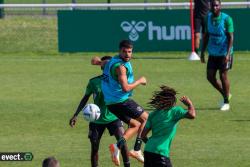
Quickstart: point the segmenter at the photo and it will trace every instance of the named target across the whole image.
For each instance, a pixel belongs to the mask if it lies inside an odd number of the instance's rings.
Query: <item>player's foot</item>
[[[120,152],[119,147],[118,149],[117,144],[110,144],[109,148],[111,155],[112,161],[116,166],[120,166],[119,154]]]
[[[221,109],[224,104],[224,98],[222,101],[221,100],[219,105]],[[230,103],[232,96],[232,95],[233,94],[229,93],[228,100]]]
[[[138,160],[139,162],[144,163],[144,156],[142,154],[141,150],[138,151],[132,150],[129,152],[129,156],[130,156]]]
[[[223,111],[227,111],[231,108],[230,107],[229,103],[225,103],[225,104],[221,106],[220,110]]]

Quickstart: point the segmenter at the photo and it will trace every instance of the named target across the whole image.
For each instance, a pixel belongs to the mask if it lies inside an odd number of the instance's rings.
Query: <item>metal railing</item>
[[[108,3],[77,3],[77,1],[76,0],[72,0],[72,3],[56,4],[49,4],[45,3],[48,1],[44,0],[42,4],[0,4],[0,8],[2,12],[2,16],[3,14],[3,9],[18,10],[28,10],[28,9],[37,11],[39,10],[44,15],[48,14],[48,10],[53,10],[55,15],[57,10],[61,9],[71,9],[69,10],[78,9],[157,9],[161,9],[184,8],[188,9],[190,4],[189,2],[171,2],[168,0],[170,2],[161,3],[144,3],[148,1],[146,1],[143,3],[111,3],[111,0],[107,0]],[[250,0],[248,0],[244,2],[222,2],[222,6],[231,8],[234,7],[249,8],[250,4]]]

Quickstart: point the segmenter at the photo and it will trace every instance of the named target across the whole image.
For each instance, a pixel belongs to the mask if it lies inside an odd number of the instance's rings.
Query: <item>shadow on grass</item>
[[[210,107],[212,108],[195,108],[196,111],[207,111],[205,110],[210,111],[220,112],[218,108],[214,107]],[[143,109],[146,111],[151,111],[155,109],[145,108]]]
[[[206,111],[204,110],[214,111],[218,112],[219,109],[215,107],[205,108],[201,108],[203,107],[199,108],[194,108],[198,111]]]
[[[218,110],[220,109],[213,107],[215,108],[212,107],[210,108],[195,108],[196,111],[209,111],[220,112],[222,112]],[[152,111],[155,109],[149,108],[144,108],[145,111]]]
[[[238,122],[250,122],[250,119],[242,120],[244,119],[241,119],[237,120],[231,120],[229,121]]]

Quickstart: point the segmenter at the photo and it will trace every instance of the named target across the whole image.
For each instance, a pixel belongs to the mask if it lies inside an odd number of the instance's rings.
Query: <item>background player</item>
[[[225,13],[221,12],[221,0],[213,0],[211,4],[211,12],[208,14],[206,22],[206,30],[205,35],[203,41],[203,45],[201,55],[201,62],[205,64],[205,52],[207,45],[209,54],[207,66],[207,78],[210,83],[220,92],[224,100],[220,108],[221,111],[226,111],[230,109],[229,100],[231,98],[230,91],[230,85],[228,77],[228,70],[232,68],[233,58],[233,40],[234,36],[233,34],[234,30],[233,21],[231,17]],[[216,80],[216,74],[219,69],[220,81]]]
[[[203,36],[204,36],[205,30],[205,20],[206,16],[209,11],[210,7],[210,0],[195,0],[194,17],[194,24],[195,42],[195,51],[199,56],[200,40],[200,33],[201,31]]]

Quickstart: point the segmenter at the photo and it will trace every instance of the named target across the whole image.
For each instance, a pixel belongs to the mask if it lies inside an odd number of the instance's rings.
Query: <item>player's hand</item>
[[[102,62],[100,58],[96,56],[91,59],[91,64],[94,65],[101,65],[101,61]]]
[[[75,126],[77,119],[76,115],[75,117],[74,115],[70,120],[69,125],[73,128]]]
[[[182,96],[180,99],[180,100],[184,105],[189,106],[193,105],[191,100],[186,96]]]
[[[205,58],[205,54],[203,53],[201,53],[201,59],[200,57],[201,63],[206,63]]]
[[[145,77],[141,77],[140,76],[139,81],[141,85],[146,85],[147,82]]]
[[[224,59],[224,64],[228,63],[230,60],[230,55],[226,55]]]

